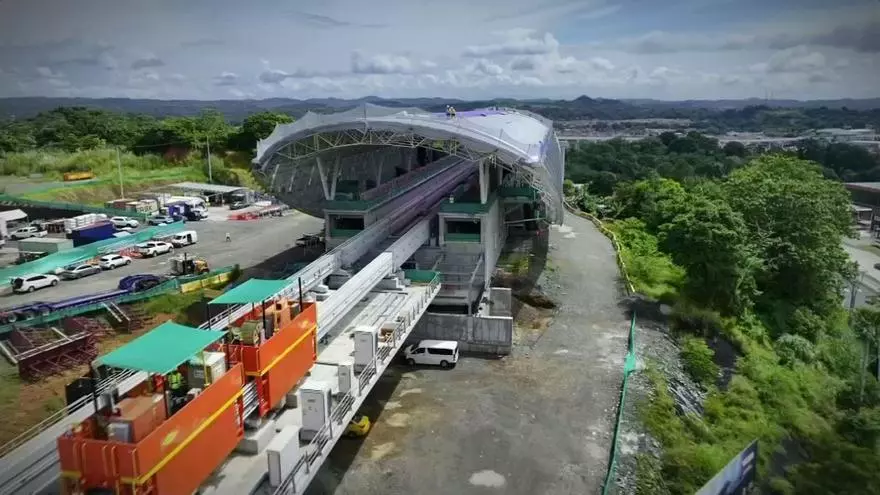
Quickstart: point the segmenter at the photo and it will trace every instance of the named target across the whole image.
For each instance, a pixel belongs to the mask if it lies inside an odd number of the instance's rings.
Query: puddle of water
[[[402,428],[408,425],[409,421],[410,415],[406,413],[394,413],[384,422],[392,427],[398,428]]]
[[[400,397],[404,397],[411,394],[419,394],[423,392],[423,389],[419,388],[411,388],[413,389],[409,389],[401,391],[400,396]]]
[[[395,445],[393,442],[389,442],[378,445],[371,449],[370,454],[370,459],[375,461],[383,458],[387,456],[394,450]]]
[[[500,488],[504,486],[506,482],[505,477],[499,473],[491,470],[481,470],[483,471],[476,472],[471,475],[469,479],[469,483],[476,486],[480,486],[492,488]]]

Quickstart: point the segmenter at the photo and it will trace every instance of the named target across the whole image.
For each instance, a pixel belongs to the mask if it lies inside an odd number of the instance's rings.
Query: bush
[[[714,361],[714,352],[706,343],[703,339],[691,336],[688,336],[683,339],[681,353],[685,369],[697,382],[705,386],[712,386],[716,381],[719,374],[719,368]]]

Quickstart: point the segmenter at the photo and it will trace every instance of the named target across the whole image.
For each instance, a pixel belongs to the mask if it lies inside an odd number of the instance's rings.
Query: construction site
[[[214,271],[231,236],[227,231],[207,272],[160,279],[148,286],[117,286],[114,295],[81,301],[89,311],[63,313],[64,307],[32,311],[25,329],[18,320],[8,323],[3,352],[25,380],[36,380],[80,366],[88,369],[77,381],[81,395],[66,397],[66,408],[4,446],[0,493],[49,493],[61,486],[66,494],[98,489],[121,493],[287,493],[304,493],[360,407],[404,344],[426,339],[456,341],[463,351],[499,355],[510,354],[514,339],[512,288],[493,285],[497,264],[509,238],[540,238],[549,224],[562,222],[561,193],[564,157],[549,120],[525,112],[495,108],[448,115],[367,105],[351,111],[328,115],[308,114],[293,124],[281,125],[258,145],[253,168],[269,190],[284,203],[324,223],[323,233],[278,231],[293,250],[262,258],[264,264],[225,290],[205,290],[206,286],[222,288],[232,277]],[[170,315],[144,311],[151,298],[175,293],[198,294],[186,318],[171,324]],[[101,348],[102,337],[130,334],[122,348]],[[240,218],[272,225],[271,215]],[[260,245],[267,234],[254,233],[247,246]],[[191,390],[178,395],[180,375]]]

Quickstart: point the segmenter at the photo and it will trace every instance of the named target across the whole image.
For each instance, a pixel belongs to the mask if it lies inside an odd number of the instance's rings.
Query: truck
[[[70,237],[73,241],[74,247],[77,247],[103,240],[112,238],[116,231],[112,222],[108,221],[101,221],[71,231]]]
[[[189,221],[197,221],[207,217],[206,213],[204,209],[196,207],[186,202],[176,202],[167,204],[165,208],[169,216],[176,217],[182,217]]]

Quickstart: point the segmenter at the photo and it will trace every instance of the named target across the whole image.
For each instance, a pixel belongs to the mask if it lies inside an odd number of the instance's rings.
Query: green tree
[[[613,204],[618,218],[637,218],[643,220],[649,232],[656,234],[662,224],[669,222],[682,209],[689,199],[688,194],[680,184],[674,180],[658,178],[621,185],[615,192],[613,199]]]
[[[853,269],[840,243],[840,237],[851,234],[851,217],[848,194],[841,184],[824,179],[818,166],[799,159],[775,155],[758,158],[745,167],[734,171],[723,185],[727,201],[749,227],[749,244],[755,247],[756,253],[764,261],[756,275],[758,289],[766,295],[762,299],[763,309],[790,311],[803,305],[825,320],[839,310],[843,276]]]
[[[691,193],[688,198],[675,206],[674,211],[679,211],[670,221],[661,225],[659,238],[661,248],[672,256],[673,261],[687,270],[685,290],[690,299],[704,306],[714,308],[725,314],[738,314],[752,305],[753,297],[757,294],[754,274],[760,263],[749,244],[748,233],[743,219],[724,202],[719,202]],[[660,202],[661,209],[666,205]]]

